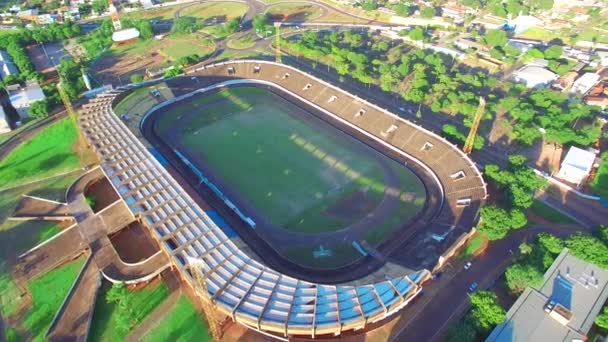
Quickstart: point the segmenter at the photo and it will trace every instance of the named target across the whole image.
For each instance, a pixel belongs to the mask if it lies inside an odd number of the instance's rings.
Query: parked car
[[[471,268],[472,264],[471,262],[467,262],[464,266],[464,269],[467,270]]]
[[[474,292],[478,287],[478,283],[474,282],[469,286],[468,291],[470,293]]]

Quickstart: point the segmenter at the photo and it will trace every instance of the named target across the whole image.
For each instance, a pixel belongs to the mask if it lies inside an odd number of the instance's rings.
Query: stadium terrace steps
[[[420,271],[372,284],[359,286],[326,285],[309,282],[276,272],[250,257],[236,246],[154,158],[141,142],[133,135],[112,111],[112,101],[120,93],[116,91],[100,95],[81,111],[80,123],[83,131],[102,159],[101,167],[132,212],[140,217],[153,231],[184,276],[199,291],[202,285],[206,294],[222,312],[239,322],[255,329],[286,335],[302,335],[339,334],[343,331],[365,328],[367,324],[387,318],[404,306],[420,292],[422,283],[430,277],[430,272],[424,269]],[[436,158],[446,159],[445,163],[435,163],[432,168],[444,189],[448,189],[441,211],[436,217],[437,223],[445,220],[470,228],[475,221],[480,204],[486,196],[485,186],[478,171],[468,158],[447,141],[348,94],[293,68],[269,62],[255,61],[240,61],[213,65],[195,71],[196,75],[223,76],[228,75],[228,68],[234,68],[235,77],[247,77],[277,84],[334,113],[340,113],[340,117],[384,141],[399,142],[398,148],[428,165]],[[464,208],[455,204],[462,192],[465,196],[468,188],[474,190],[469,193],[475,204]],[[465,177],[455,180],[449,177],[457,171],[464,171]],[[430,150],[421,151],[426,142],[434,144]],[[365,114],[347,113],[357,108],[363,109]]]

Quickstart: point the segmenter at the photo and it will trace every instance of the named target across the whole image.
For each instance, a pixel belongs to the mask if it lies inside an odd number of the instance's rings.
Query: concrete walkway
[[[130,284],[147,281],[158,275],[171,266],[167,256],[161,251],[141,262],[133,264],[123,262],[107,236],[129,225],[135,218],[121,200],[113,203],[96,214],[86,202],[84,192],[88,185],[105,176],[100,168],[94,168],[77,179],[69,188],[67,194],[67,204],[25,197],[22,207],[18,208],[17,214],[25,214],[35,216],[53,213],[74,217],[76,224],[20,256],[16,273],[22,279],[28,280],[38,276],[90,250],[90,256],[74,284],[53,322],[47,336],[52,341],[86,341],[89,331],[95,303],[102,276],[112,282],[124,282]]]
[[[94,305],[101,282],[101,276],[96,264],[90,258],[83,268],[79,276],[72,289],[58,313],[49,330],[47,336],[50,341],[86,341],[90,327],[94,311]]]

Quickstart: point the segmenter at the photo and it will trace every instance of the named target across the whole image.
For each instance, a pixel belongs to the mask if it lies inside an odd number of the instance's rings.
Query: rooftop
[[[563,341],[584,340],[596,317],[608,297],[608,271],[572,256],[565,248],[556,259],[544,276],[544,281],[539,289],[527,288],[507,313],[506,321],[495,328],[486,341]]]

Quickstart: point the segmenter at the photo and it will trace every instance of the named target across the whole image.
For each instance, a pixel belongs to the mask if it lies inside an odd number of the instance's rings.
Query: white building
[[[542,67],[534,65],[527,65],[517,71],[514,75],[514,79],[518,82],[525,83],[528,88],[542,87],[550,84],[560,76]]]
[[[18,113],[21,119],[27,118],[29,106],[33,103],[37,101],[44,100],[45,96],[42,90],[37,81],[28,81],[25,87],[21,87],[18,85],[14,85],[7,87],[9,94],[9,99],[12,105]]]
[[[600,62],[599,60],[601,66],[608,67],[608,51],[597,51],[596,53],[599,58]]]
[[[519,34],[531,28],[543,25],[543,21],[540,19],[533,16],[526,15],[522,16],[520,15],[507,23],[507,27],[512,30],[515,34]]]
[[[593,73],[585,73],[572,84],[571,92],[583,95],[587,93],[600,79],[600,75]]]
[[[10,127],[8,118],[5,113],[2,106],[0,104],[0,134],[9,132],[11,129]]]
[[[586,179],[595,165],[596,154],[595,153],[572,146],[568,151],[565,158],[562,162],[561,167],[556,177],[580,187]]]
[[[3,79],[11,75],[17,75],[18,71],[14,64],[12,62],[9,56],[5,51],[1,50],[0,51],[0,77]]]

